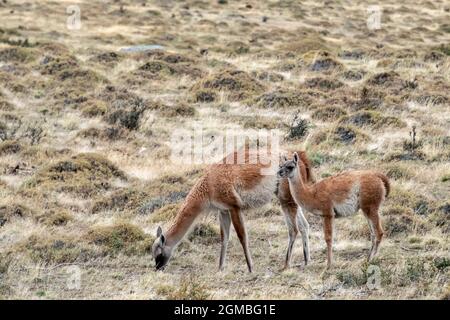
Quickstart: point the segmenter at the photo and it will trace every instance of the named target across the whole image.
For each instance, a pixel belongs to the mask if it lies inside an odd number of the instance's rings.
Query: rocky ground
[[[159,299],[341,298],[348,299],[450,298],[450,266],[450,4],[446,1],[378,1],[382,21],[374,28],[369,4],[364,1],[156,1],[36,1],[2,0],[0,10],[0,298],[53,299],[60,298]],[[297,266],[281,273],[288,234],[278,203],[245,213],[256,272],[248,274],[239,242],[233,231],[226,271],[217,273],[219,246],[218,222],[215,213],[206,214],[178,249],[166,271],[155,273],[150,249],[158,224],[166,228],[193,184],[205,166],[171,162],[171,135],[176,128],[192,129],[200,124],[211,137],[230,129],[242,134],[251,129],[278,129],[283,133],[282,147],[291,150],[305,149],[312,160],[316,177],[326,177],[346,169],[371,168],[381,170],[391,178],[392,192],[382,210],[386,238],[373,265],[365,263],[370,244],[368,227],[362,215],[336,221],[335,268],[322,274],[326,261],[321,219],[307,213],[311,226],[312,264],[304,268],[299,239],[294,255]],[[121,49],[141,45],[156,45],[160,48],[134,53]],[[81,29],[77,29],[77,9],[80,13]]]

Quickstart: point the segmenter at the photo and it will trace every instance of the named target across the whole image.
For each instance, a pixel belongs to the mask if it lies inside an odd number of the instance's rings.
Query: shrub
[[[111,124],[117,124],[131,130],[136,130],[139,125],[139,121],[145,110],[153,110],[161,108],[160,104],[142,99],[142,98],[124,88],[117,88],[113,86],[106,86],[100,94],[96,98],[105,102],[107,106],[107,110],[104,115],[104,119]]]
[[[305,119],[299,117],[299,113],[297,113],[294,117],[293,121],[290,127],[288,132],[287,139],[291,140],[296,139],[300,139],[306,136],[309,131],[310,125],[309,121]]]

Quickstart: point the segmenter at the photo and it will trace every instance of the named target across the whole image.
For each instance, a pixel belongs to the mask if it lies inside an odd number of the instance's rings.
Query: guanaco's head
[[[162,228],[159,226],[157,230],[157,236],[153,244],[152,249],[152,253],[153,257],[155,260],[155,264],[156,270],[163,270],[169,261],[172,253],[172,251],[171,247],[167,246],[166,243],[166,239],[162,231]]]
[[[277,173],[277,176],[281,178],[292,178],[294,175],[296,169],[297,171],[297,165],[300,161],[297,152],[295,152],[292,160],[288,160],[285,156],[284,159],[284,163],[281,164],[279,169]]]

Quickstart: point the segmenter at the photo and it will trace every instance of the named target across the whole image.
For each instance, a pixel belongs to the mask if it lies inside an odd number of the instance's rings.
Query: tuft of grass
[[[77,134],[78,137],[87,138],[87,139],[107,141],[116,141],[121,139],[125,139],[129,136],[129,131],[119,126],[111,126],[104,128],[98,128],[92,127],[85,129],[80,130]]]
[[[22,218],[35,216],[35,212],[24,205],[16,203],[8,203],[10,204],[2,205],[0,207],[0,227],[7,223],[10,219],[14,217],[18,217]]]
[[[0,96],[0,111],[12,111],[14,110],[14,106],[9,102]]]
[[[450,56],[450,45],[448,44],[441,44],[440,46],[436,48],[438,50],[444,54],[448,56]]]
[[[67,263],[82,262],[87,261],[97,256],[97,253],[92,248],[88,246],[79,239],[66,235],[51,235],[33,234],[24,241],[16,246],[14,252],[25,252],[30,256],[32,260],[39,263],[54,264]]]
[[[334,106],[324,106],[326,107],[321,107],[317,109],[311,114],[311,118],[316,120],[327,121],[334,121],[342,117],[347,115],[346,111],[340,107]]]
[[[360,130],[350,125],[338,125],[333,128],[329,131],[324,134],[317,136],[312,139],[319,139],[318,141],[319,143],[327,140],[331,143],[339,142],[345,144],[353,144],[362,142],[366,142],[370,140],[369,136]]]
[[[25,63],[29,63],[35,61],[38,56],[38,51],[32,48],[21,47],[19,46],[15,46],[13,47],[9,47],[1,49],[0,50],[0,62],[6,62]]]
[[[444,202],[437,205],[436,207],[436,211],[430,215],[429,220],[430,222],[440,228],[441,228],[444,233],[449,233],[450,231],[450,204],[448,201],[444,201]]]
[[[373,111],[369,111],[363,110],[340,118],[339,123],[344,124],[349,124],[354,125],[360,127],[369,127],[373,129],[380,129],[388,127],[397,128],[402,128],[406,127],[406,123],[396,117],[392,116],[385,116],[379,112]]]
[[[63,209],[53,209],[42,214],[36,215],[36,220],[39,222],[49,226],[63,226],[67,224],[68,222],[73,221],[73,216],[67,211]]]
[[[314,78],[310,78],[305,81],[304,85],[308,88],[316,89],[324,91],[328,91],[337,89],[342,87],[344,84],[338,80],[333,78],[315,77]]]
[[[168,204],[154,211],[154,212],[151,217],[151,221],[154,223],[159,222],[164,222],[172,220],[176,215],[181,207],[181,203],[176,203],[174,204]]]
[[[84,197],[89,197],[112,188],[111,183],[112,179],[118,179],[127,180],[126,175],[113,164],[102,156],[94,153],[82,153],[43,168],[36,173],[23,187],[23,191],[30,194],[43,193],[51,191],[72,193]]]
[[[388,208],[384,211],[386,214],[384,218],[384,223],[383,223],[386,234],[388,237],[401,236],[415,232],[424,233],[429,227],[420,219],[416,216],[411,213],[411,210],[406,209],[398,206],[393,206],[395,207]]]
[[[101,116],[107,113],[107,104],[103,101],[95,99],[91,99],[81,104],[81,111],[84,116],[89,117]]]
[[[197,113],[196,109],[192,106],[186,103],[179,103],[181,104],[177,104],[174,106],[167,106],[159,110],[159,114],[165,117],[192,117],[196,115]]]
[[[390,178],[397,180],[402,179],[410,179],[414,177],[414,174],[412,169],[408,166],[397,162],[398,163],[391,163],[384,166],[384,171],[386,175]]]
[[[5,140],[7,141],[0,142],[0,156],[6,155],[9,154],[14,154],[20,152],[23,148],[22,144],[20,142],[13,140]]]
[[[320,55],[316,53],[311,53],[311,52],[301,58],[306,61],[308,70],[315,72],[325,72],[338,71],[343,69],[344,67],[342,64],[333,58],[327,53]]]
[[[166,175],[161,177],[143,185],[139,184],[112,192],[111,194],[100,198],[93,203],[92,208],[92,213],[97,213],[106,210],[126,211],[139,214],[152,214],[157,210],[164,206],[178,202],[184,199],[192,184],[195,179],[186,180],[182,175]]]
[[[283,125],[280,120],[280,119],[272,117],[254,116],[238,116],[240,117],[236,117],[236,121],[241,124],[246,129],[250,128],[255,129],[265,129],[269,130],[278,128]]]
[[[321,37],[317,35],[309,35],[305,37],[298,41],[294,41],[287,43],[283,44],[279,49],[292,54],[301,56],[310,52],[323,51],[331,51],[329,44]]]
[[[123,59],[123,55],[119,53],[113,51],[110,51],[106,52],[102,52],[90,58],[89,61],[91,61],[109,66],[113,65],[119,62]]]
[[[450,267],[450,258],[448,257],[435,257],[433,261],[435,267],[440,271],[445,271],[446,269]]]
[[[425,215],[429,214],[432,210],[432,205],[429,199],[422,195],[414,193],[415,192],[405,190],[400,187],[396,187],[392,189],[387,201],[388,204],[392,204],[413,210],[414,214]]]
[[[189,241],[205,244],[211,244],[216,243],[220,241],[220,234],[218,228],[211,224],[202,222],[203,223],[200,223],[196,224],[193,230],[188,237]]]
[[[311,98],[298,92],[285,90],[276,90],[271,92],[262,94],[254,99],[252,103],[259,107],[264,108],[270,109],[289,108],[297,108],[304,105],[311,103]]]
[[[444,174],[440,179],[440,181],[446,183],[444,182],[449,182],[450,180],[450,174]]]
[[[342,270],[343,271],[339,271],[336,275],[337,279],[346,287],[359,287],[364,286],[367,282],[367,277],[365,273],[360,271]]]
[[[145,235],[141,228],[124,221],[118,221],[111,225],[103,226],[95,226],[90,229],[87,234],[86,237],[89,242],[104,248],[104,254],[113,255],[120,251],[129,254],[142,254],[149,251],[154,238]]]
[[[157,287],[156,291],[158,295],[164,296],[169,300],[208,300],[212,298],[212,296],[209,292],[208,287],[203,283],[198,280],[191,275],[190,277],[186,277],[181,280],[180,284],[176,286],[170,285],[164,285]]]
[[[211,75],[197,82],[191,89],[195,97],[199,91],[202,91],[206,89],[217,91],[222,91],[227,93],[230,100],[235,101],[243,100],[262,93],[265,89],[264,85],[247,73],[243,71],[239,70],[227,69]]]
[[[194,92],[194,102],[199,102],[206,103],[213,102],[217,99],[218,95],[216,91],[209,89],[200,89]]]
[[[378,73],[374,75],[367,80],[367,83],[371,85],[386,87],[392,87],[397,86],[402,84],[402,81],[399,74],[393,71],[388,71],[390,72],[384,72]]]

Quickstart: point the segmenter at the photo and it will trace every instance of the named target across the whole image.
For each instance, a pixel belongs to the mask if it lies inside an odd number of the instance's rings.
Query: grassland
[[[447,1],[377,1],[382,11],[380,30],[368,29],[366,1],[187,1],[7,1],[0,1],[0,299],[31,299],[86,298],[125,299],[253,299],[435,299],[450,298],[450,6]],[[326,259],[321,220],[308,212],[307,217],[311,225],[312,264],[304,268],[299,240],[294,255],[297,266],[281,273],[288,234],[277,202],[245,213],[256,272],[248,274],[239,242],[233,231],[226,270],[218,274],[219,231],[215,212],[202,216],[192,234],[183,241],[166,271],[156,273],[150,250],[158,225],[167,226],[200,173],[204,165],[172,163],[170,141],[173,130],[182,127],[190,129],[201,124],[211,136],[230,129],[243,133],[250,129],[281,129],[284,149],[305,149],[313,162],[316,177],[326,177],[346,169],[373,168],[385,172],[392,180],[392,192],[381,212],[386,234],[376,261],[380,281],[374,290],[367,285],[372,269],[365,261],[370,242],[368,228],[362,216],[336,221],[335,268],[322,274]],[[77,4],[81,10],[81,30],[68,30],[66,7]],[[164,46],[160,51],[126,52],[119,48],[148,44]],[[81,275],[79,286],[69,285],[74,273]]]

